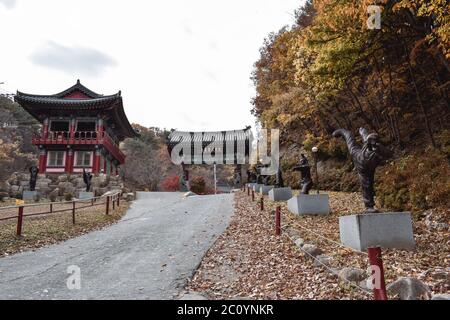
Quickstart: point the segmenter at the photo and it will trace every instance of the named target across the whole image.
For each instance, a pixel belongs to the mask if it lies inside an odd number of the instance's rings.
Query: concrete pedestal
[[[289,187],[286,187],[282,188],[273,188],[273,189],[269,191],[269,198],[273,201],[286,201],[292,198],[292,189]]]
[[[78,199],[90,199],[94,197],[94,193],[92,192],[80,191],[78,197]]]
[[[262,185],[260,188],[259,192],[263,195],[268,195],[270,190],[271,190],[275,187],[273,186],[268,186]]]
[[[37,191],[23,191],[22,198],[24,200],[34,200],[37,195]]]
[[[292,213],[300,215],[329,215],[330,211],[329,202],[329,198],[328,194],[321,194],[309,195],[301,194],[298,196],[292,197],[288,202],[288,208]]]
[[[261,185],[262,186],[264,185],[260,184],[254,184],[253,189],[255,192],[260,192]]]
[[[343,245],[361,251],[365,251],[371,247],[379,247],[391,249],[395,249],[414,250],[415,244],[413,233],[412,220],[410,212],[391,212],[387,213],[377,213],[343,216],[339,218],[340,234],[341,241]]]

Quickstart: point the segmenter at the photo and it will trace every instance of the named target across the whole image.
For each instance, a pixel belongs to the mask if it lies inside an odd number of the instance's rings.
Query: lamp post
[[[312,151],[314,159],[314,163],[316,176],[317,190],[317,194],[319,194],[319,179],[317,165],[318,151],[319,151],[318,147],[314,146],[312,149]]]

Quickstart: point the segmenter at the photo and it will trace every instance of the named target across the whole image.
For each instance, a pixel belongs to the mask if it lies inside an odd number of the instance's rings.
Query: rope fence
[[[288,233],[284,232],[281,235],[281,230],[285,230],[292,225],[287,224],[282,225],[281,220],[282,213],[281,206],[277,206],[275,213],[275,221],[274,226],[266,223],[264,225],[269,229],[275,228],[275,234],[278,236],[284,236],[294,243],[296,241]],[[355,250],[355,249],[348,247],[332,239],[326,237],[314,231],[300,225],[294,225],[299,227],[303,230],[315,235],[324,240],[334,245],[357,254],[368,256],[368,253]],[[313,255],[305,250],[301,246],[297,246],[297,248],[331,273],[336,275],[336,270],[334,270],[329,266],[318,259]],[[373,291],[369,289],[363,287],[358,284],[347,279],[343,277],[338,277],[343,281],[352,287],[360,291],[366,295],[373,295]],[[272,218],[271,214],[264,209],[264,196],[261,196],[260,200],[256,202],[259,211],[268,213],[270,218]],[[250,195],[248,186],[247,188],[245,185],[243,191],[245,195],[245,189],[247,189],[247,195]],[[254,202],[254,189],[251,190],[252,196],[252,202]]]

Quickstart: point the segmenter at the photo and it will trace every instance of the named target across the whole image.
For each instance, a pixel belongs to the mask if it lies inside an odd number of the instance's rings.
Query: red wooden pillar
[[[92,169],[92,173],[94,174],[98,174],[100,171],[100,164],[101,154],[99,150],[98,149],[94,151],[93,165]]]
[[[39,156],[39,172],[41,173],[45,173],[46,169],[47,154],[45,149],[43,147],[40,151]]]
[[[67,173],[71,173],[73,170],[74,156],[72,148],[71,150],[70,148],[67,152],[65,167],[65,172]]]

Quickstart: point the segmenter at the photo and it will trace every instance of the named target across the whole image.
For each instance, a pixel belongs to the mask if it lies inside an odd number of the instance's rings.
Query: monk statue
[[[32,166],[29,168],[30,176],[30,181],[29,183],[30,187],[30,191],[35,191],[37,178],[38,176],[39,171],[38,167],[34,166]]]
[[[90,172],[86,172],[85,168],[83,168],[83,180],[86,185],[86,192],[89,192],[91,188],[91,181],[93,176],[92,175]]]
[[[308,160],[304,154],[301,154],[299,165],[295,166],[292,171],[300,171],[301,175],[301,181],[300,179],[301,189],[301,194],[309,194],[309,192],[313,185],[313,182],[311,177],[310,166]]]
[[[383,161],[392,156],[392,152],[381,144],[377,133],[370,133],[364,128],[360,128],[359,131],[363,141],[363,146],[358,145],[354,137],[350,131],[343,129],[339,129],[333,132],[333,137],[341,137],[345,139],[348,149],[353,161],[353,163],[358,173],[362,189],[363,199],[366,209],[365,213],[373,213],[378,212],[375,208],[375,203],[374,199],[375,195],[374,186],[374,178],[376,169]]]

